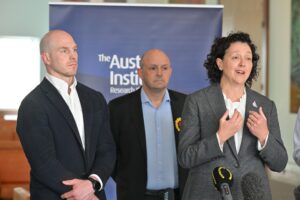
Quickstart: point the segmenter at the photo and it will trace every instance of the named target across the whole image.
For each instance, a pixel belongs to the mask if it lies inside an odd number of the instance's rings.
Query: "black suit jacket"
[[[17,132],[19,136],[24,150],[31,167],[31,180],[30,185],[31,199],[35,200],[60,199],[60,195],[70,190],[71,188],[62,184],[62,181],[75,178],[85,179],[91,174],[97,174],[105,184],[111,174],[115,161],[115,145],[111,133],[109,124],[108,108],[103,95],[79,83],[76,87],[81,104],[83,113],[85,133],[85,149],[84,151],[76,124],[71,112],[62,97],[53,85],[45,78],[22,102],[18,113],[17,128]],[[101,200],[105,199],[105,192],[99,192],[98,196]]]
[[[117,184],[117,196],[119,200],[140,200],[144,199],[144,194],[146,189],[147,177],[147,161],[146,144],[144,124],[141,101],[141,89],[140,89],[132,93],[115,99],[109,103],[111,127],[117,148],[117,160],[114,174],[114,178]],[[174,124],[175,126],[175,120],[182,115],[181,114],[185,98],[185,95],[171,90],[169,90],[169,93],[171,101],[171,106]],[[179,167],[179,181],[180,189],[182,192],[185,183],[187,172]],[[177,145],[178,137],[178,130],[174,127],[175,138]]]

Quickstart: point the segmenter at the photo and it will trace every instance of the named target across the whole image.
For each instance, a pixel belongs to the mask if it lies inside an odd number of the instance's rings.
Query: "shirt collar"
[[[68,85],[65,81],[54,76],[49,74],[49,73],[46,72],[45,78],[46,77],[48,81],[50,81],[55,88],[61,93],[68,93]],[[74,76],[74,81],[72,85],[70,86],[71,90],[75,90],[75,89],[77,85],[77,81],[75,77]]]
[[[147,103],[148,103],[152,104],[150,100],[144,90],[142,86],[141,91],[141,98],[142,104]],[[168,90],[166,90],[164,97],[162,102],[169,102],[170,100],[170,98]]]
[[[246,99],[246,91],[244,87],[243,95],[242,96],[237,103],[243,103]],[[236,102],[232,102],[229,98],[227,98],[224,92],[223,95],[225,102],[226,103],[232,104]]]

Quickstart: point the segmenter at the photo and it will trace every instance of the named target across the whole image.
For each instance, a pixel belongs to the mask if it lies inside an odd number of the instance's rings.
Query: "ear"
[[[142,69],[140,68],[138,68],[137,71],[139,78],[142,79]]]
[[[216,61],[216,63],[220,71],[223,71],[223,60],[219,58],[217,58]]]
[[[45,65],[49,65],[50,63],[50,57],[48,53],[46,52],[42,52],[41,54],[41,58],[43,62]]]

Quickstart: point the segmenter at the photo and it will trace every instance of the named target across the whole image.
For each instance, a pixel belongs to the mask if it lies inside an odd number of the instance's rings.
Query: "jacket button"
[[[236,168],[239,168],[240,167],[239,163],[237,163],[233,166]]]

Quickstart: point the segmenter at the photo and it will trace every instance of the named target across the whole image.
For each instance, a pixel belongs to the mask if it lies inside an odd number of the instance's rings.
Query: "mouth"
[[[235,70],[236,73],[240,75],[245,75],[246,72],[243,70]]]
[[[77,65],[77,63],[70,63],[69,66],[72,67],[76,67]]]

